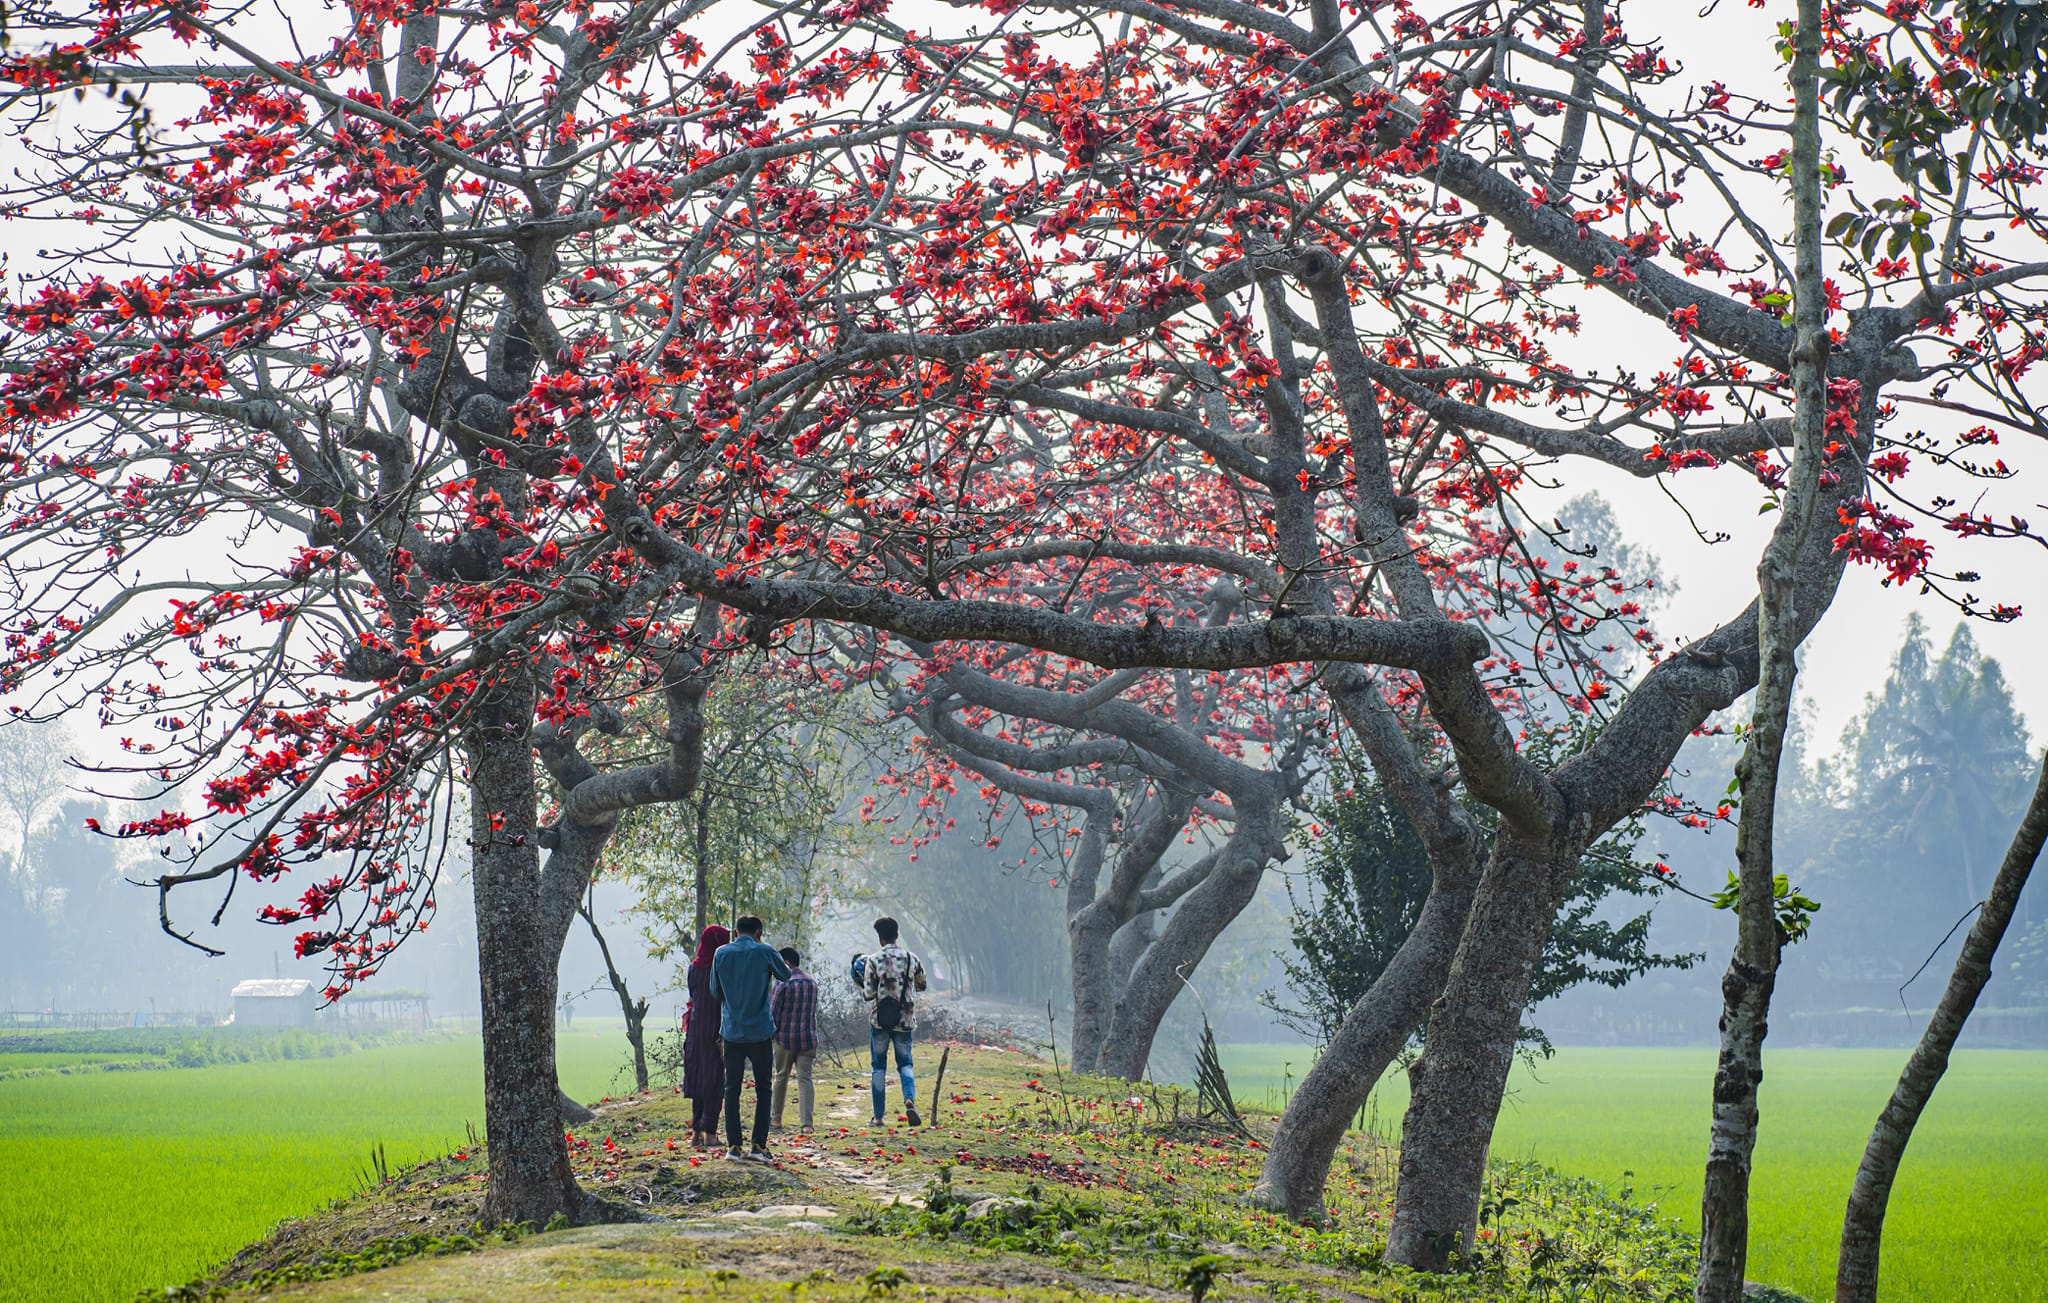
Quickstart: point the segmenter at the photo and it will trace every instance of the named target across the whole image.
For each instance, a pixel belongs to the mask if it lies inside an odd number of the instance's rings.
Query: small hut
[[[311,1027],[317,999],[314,982],[304,979],[256,979],[241,982],[232,989],[233,1021],[237,1027]]]

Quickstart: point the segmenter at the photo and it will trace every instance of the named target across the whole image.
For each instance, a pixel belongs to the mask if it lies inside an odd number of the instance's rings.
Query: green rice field
[[[1890,1202],[1881,1283],[1886,1303],[2031,1303],[2048,1300],[2048,1052],[1968,1050],[1957,1053],[1909,1148]],[[1710,1112],[1713,1050],[1567,1048],[1534,1069],[1518,1064],[1492,1149],[1494,1159],[1530,1159],[1619,1188],[1632,1182],[1639,1201],[1656,1201],[1676,1222],[1695,1227]],[[1767,1052],[1748,1276],[1819,1299],[1832,1298],[1834,1255],[1847,1193],[1867,1135],[1904,1062],[1905,1050],[1787,1050]],[[1276,1107],[1313,1058],[1306,1046],[1235,1046],[1220,1052],[1234,1091],[1244,1102]],[[1393,1072],[1368,1106],[1367,1125],[1396,1138],[1406,1099],[1406,1076]]]
[[[473,1040],[455,1037],[381,1045],[338,1056],[153,1071],[93,1071],[0,1080],[0,1300],[128,1300],[136,1289],[189,1280],[282,1220],[351,1191],[380,1143],[392,1167],[463,1144],[481,1114],[480,1056]],[[1906,1160],[1888,1228],[1884,1298],[1902,1303],[2048,1303],[2048,1053],[1960,1053]],[[1494,1145],[1495,1158],[1530,1158],[1635,1191],[1686,1224],[1696,1216],[1699,1162],[1706,1132],[1711,1051],[1567,1049],[1535,1071],[1520,1069]],[[1838,1218],[1865,1132],[1899,1065],[1895,1051],[1788,1051],[1769,1056],[1750,1276],[1826,1298]],[[562,1038],[562,1077],[571,1094],[592,1099],[615,1087],[624,1044],[615,1027],[580,1023]],[[1309,1062],[1306,1048],[1235,1045],[1223,1053],[1239,1097],[1275,1107]],[[1398,1074],[1383,1085],[1366,1119],[1381,1134],[1395,1134],[1406,1095]],[[57,1056],[9,1054],[9,1068]]]
[[[130,1299],[138,1289],[188,1281],[283,1219],[308,1212],[351,1190],[380,1143],[392,1168],[458,1147],[482,1120],[481,1050],[473,1039],[453,1037],[384,1045],[334,1057],[151,1071],[103,1071],[0,1079],[0,1300],[11,1303]],[[581,1019],[575,1032],[561,1034],[560,1069],[564,1087],[579,1098],[597,1098],[610,1089],[625,1046],[618,1030],[586,1029]],[[8,1057],[9,1068],[56,1057],[72,1063],[106,1056],[16,1054]]]

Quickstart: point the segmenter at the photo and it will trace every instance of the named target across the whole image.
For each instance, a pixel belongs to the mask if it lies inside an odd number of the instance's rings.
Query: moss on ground
[[[477,1235],[484,1161],[478,1146],[383,1177],[361,1195],[280,1228],[227,1263],[215,1279],[170,1292],[172,1296],[355,1299],[673,1298],[950,1299],[1409,1299],[1673,1301],[1690,1298],[1690,1242],[1649,1213],[1582,1183],[1523,1166],[1497,1168],[1488,1186],[1483,1237],[1461,1276],[1420,1278],[1382,1263],[1393,1180],[1393,1155],[1370,1137],[1352,1136],[1331,1172],[1328,1219],[1305,1226],[1245,1206],[1272,1119],[1255,1116],[1249,1138],[1196,1118],[1187,1095],[1070,1077],[1015,1051],[953,1048],[943,1091],[924,1128],[857,1129],[867,1105],[865,1064],[820,1065],[818,1135],[782,1138],[774,1166],[739,1163],[688,1149],[688,1103],[672,1091],[609,1102],[569,1140],[575,1170],[610,1225]]]

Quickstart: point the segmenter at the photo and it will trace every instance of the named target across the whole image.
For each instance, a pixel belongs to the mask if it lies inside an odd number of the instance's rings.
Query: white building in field
[[[256,979],[241,982],[232,989],[233,1024],[239,1027],[308,1027],[312,1025],[318,997],[313,981],[303,979]]]

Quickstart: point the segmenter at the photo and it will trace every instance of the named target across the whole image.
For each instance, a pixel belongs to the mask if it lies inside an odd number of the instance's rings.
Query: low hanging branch
[[[1839,1252],[1835,1303],[1876,1303],[1882,1235],[1889,1195],[1916,1123],[1944,1074],[1952,1050],[1992,971],[1992,962],[2034,866],[2048,840],[2048,755],[2044,755],[2041,773],[2031,799],[1975,923],[1967,935],[1941,999],[1871,1133],[1850,1194]]]

